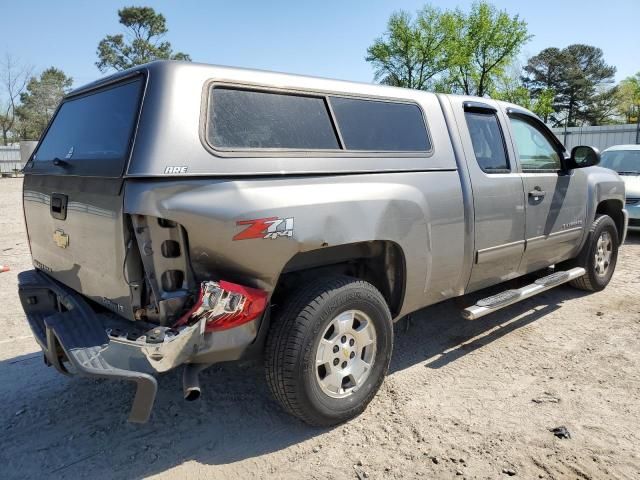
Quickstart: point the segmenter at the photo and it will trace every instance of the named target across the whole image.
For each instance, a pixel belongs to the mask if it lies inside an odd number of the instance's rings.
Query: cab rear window
[[[54,162],[60,167],[57,173],[68,173],[99,176],[119,176],[123,171],[128,155],[139,109],[142,84],[142,78],[65,100],[60,107],[44,137],[40,143],[33,157],[33,168],[37,170],[47,165],[51,170]]]

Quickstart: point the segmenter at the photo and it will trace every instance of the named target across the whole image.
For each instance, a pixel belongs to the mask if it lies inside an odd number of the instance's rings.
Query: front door
[[[562,161],[563,152],[558,142],[541,122],[532,116],[515,112],[508,112],[512,138],[521,168],[524,187],[524,197],[526,225],[525,233],[526,247],[519,270],[521,274],[541,269],[574,256],[584,233],[587,195],[586,175],[577,170],[567,172],[563,170]]]
[[[488,99],[459,101],[456,97],[452,102],[458,125],[473,193],[474,219],[474,262],[470,278],[466,291],[468,292],[505,281],[516,276],[524,250],[525,212],[523,197],[523,182],[513,158],[514,154],[513,150],[505,140],[504,130],[508,127],[506,118],[498,109],[497,103]]]

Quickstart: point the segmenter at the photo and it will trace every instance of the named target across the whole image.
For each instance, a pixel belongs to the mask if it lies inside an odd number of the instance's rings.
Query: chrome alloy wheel
[[[609,232],[603,231],[597,240],[595,256],[595,272],[600,276],[606,275],[613,255],[613,244],[611,236]]]
[[[323,334],[316,351],[316,378],[321,389],[325,394],[333,398],[343,398],[349,396],[360,388],[369,376],[374,362],[376,351],[376,332],[374,324],[364,312],[357,310],[348,310],[335,317],[329,324]]]

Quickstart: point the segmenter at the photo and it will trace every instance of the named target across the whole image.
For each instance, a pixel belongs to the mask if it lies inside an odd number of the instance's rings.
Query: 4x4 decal
[[[259,238],[266,239],[275,239],[279,237],[292,237],[294,228],[294,217],[285,218],[269,217],[258,219],[237,221],[236,225],[240,226],[244,225],[248,226],[239,233],[234,236],[232,240],[242,240]]]

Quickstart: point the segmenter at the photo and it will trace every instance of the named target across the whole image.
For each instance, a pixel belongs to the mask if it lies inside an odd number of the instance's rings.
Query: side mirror
[[[600,153],[597,148],[589,146],[577,146],[572,149],[568,167],[571,169],[583,168],[596,165],[600,163]]]

